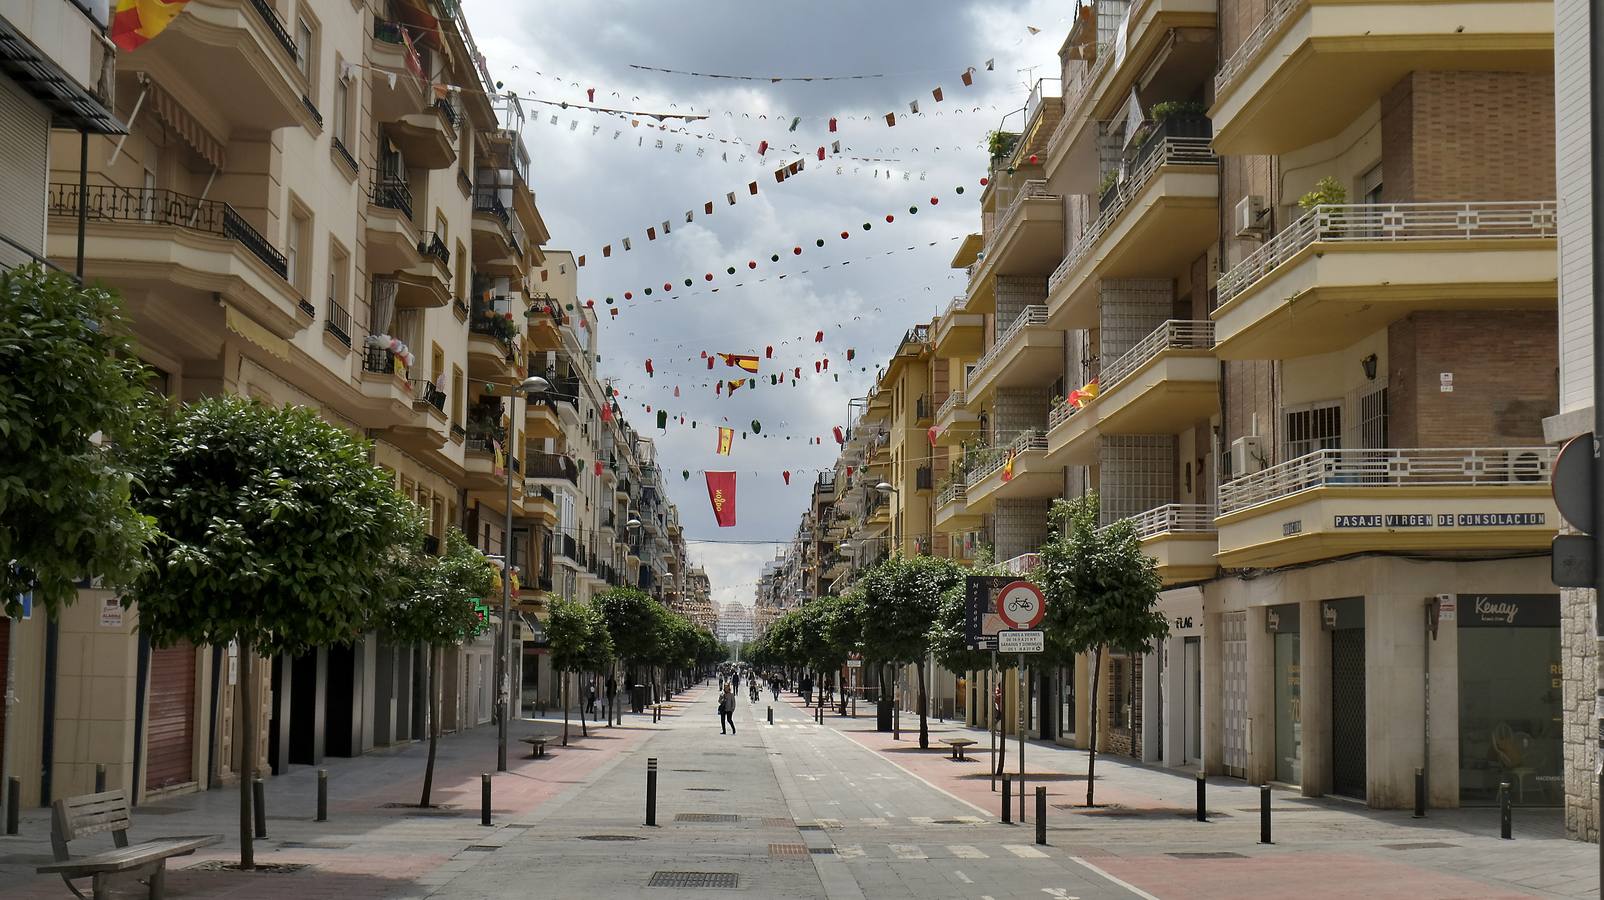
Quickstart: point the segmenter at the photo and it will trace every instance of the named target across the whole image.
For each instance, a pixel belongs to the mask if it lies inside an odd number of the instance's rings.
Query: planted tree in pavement
[[[605,670],[614,660],[615,648],[602,610],[592,603],[559,598],[551,604],[546,630],[553,668],[563,673],[561,686],[564,718],[563,745],[567,745],[569,733],[569,718],[568,687],[570,674],[583,671],[596,672]],[[581,714],[582,731],[588,733]]]
[[[863,600],[862,625],[864,652],[879,661],[916,665],[921,749],[929,746],[926,693],[926,658],[931,648],[930,625],[936,618],[944,594],[962,582],[964,570],[951,560],[925,556],[910,557],[894,556],[866,571],[860,583]]]

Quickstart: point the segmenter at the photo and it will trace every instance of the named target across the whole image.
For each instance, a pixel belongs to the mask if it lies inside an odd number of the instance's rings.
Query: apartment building
[[[1549,5],[1464,4],[1451,10],[1399,3],[1358,13],[1315,1],[1208,3],[1104,0],[1082,8],[1061,50],[1062,77],[1036,85],[1018,122],[1003,122],[982,204],[982,229],[958,251],[970,285],[936,325],[936,351],[954,377],[954,390],[937,412],[938,442],[963,449],[936,509],[936,529],[954,541],[972,531],[1022,571],[1045,534],[1050,499],[1098,490],[1105,522],[1132,518],[1163,580],[1173,636],[1145,657],[1115,652],[1103,672],[1104,750],[1393,807],[1410,805],[1415,767],[1427,768],[1433,805],[1491,803],[1499,781],[1518,782],[1517,803],[1561,803],[1559,604],[1542,555],[1556,529],[1541,420],[1556,409],[1553,33]],[[1026,699],[1031,732],[1072,742],[1085,735],[1089,673],[1085,664],[1033,678]]]
[[[652,591],[667,573],[683,570],[683,545],[667,541],[628,567],[622,542],[599,539],[642,494],[615,491],[600,448],[622,433],[635,449],[650,447],[624,424],[596,372],[595,312],[580,303],[573,255],[542,249],[550,236],[536,203],[518,98],[497,93],[458,4],[413,0],[192,0],[160,35],[117,60],[113,133],[89,137],[57,130],[39,186],[49,220],[45,254],[64,269],[76,264],[81,220],[85,276],[123,293],[144,361],[157,372],[158,388],[179,402],[223,392],[316,408],[330,421],[373,440],[373,459],[425,513],[435,547],[454,524],[487,554],[506,557],[519,576],[512,685],[540,680],[541,618],[552,594],[586,598],[605,584],[633,583]],[[18,691],[41,699],[8,709],[5,725],[6,768],[23,775],[25,804],[89,790],[96,763],[139,798],[228,782],[244,749],[235,746],[237,659],[232,648],[151,648],[137,631],[138,607],[123,612],[106,592],[90,590],[57,622],[6,623]],[[357,753],[424,734],[422,652],[368,635],[356,643],[262,662],[257,757],[265,772]],[[454,731],[491,721],[499,673],[493,638],[487,635],[447,652],[443,727]],[[514,389],[529,373],[547,375],[552,389],[524,399]],[[640,518],[666,532],[678,516],[660,501]],[[656,467],[625,460],[633,483]]]

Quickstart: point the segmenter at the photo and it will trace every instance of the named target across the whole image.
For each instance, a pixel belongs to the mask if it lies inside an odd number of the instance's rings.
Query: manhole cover
[[[637,841],[644,840],[642,836],[626,835],[599,834],[579,836],[579,840],[604,842],[621,841]]]
[[[306,864],[282,863],[274,864],[257,864],[251,872],[265,874],[289,874],[297,872],[310,867]],[[186,867],[186,871],[242,871],[238,863],[221,860],[211,860]]]
[[[1241,853],[1216,851],[1214,852],[1173,852],[1166,855],[1179,859],[1240,859],[1247,858]]]
[[[659,870],[651,874],[647,887],[682,888],[705,888],[734,889],[739,887],[738,873],[726,872],[692,872]]]
[[[734,824],[741,820],[738,815],[726,814],[691,813],[681,813],[675,815],[675,821],[682,822],[715,823]]]
[[[1406,843],[1386,844],[1381,845],[1388,849],[1403,851],[1411,850],[1430,849],[1439,849],[1456,848],[1461,845],[1451,843],[1441,842],[1410,842]]]
[[[805,844],[795,843],[769,843],[768,848],[768,854],[772,857],[795,857],[799,858],[808,856],[809,849]]]
[[[727,789],[711,787],[692,787],[684,789],[688,791],[699,792],[725,792]]]
[[[464,852],[493,852],[501,848],[495,845],[468,845],[463,848]]]

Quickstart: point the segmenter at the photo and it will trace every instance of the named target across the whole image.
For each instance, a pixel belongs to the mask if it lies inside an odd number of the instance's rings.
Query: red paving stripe
[[[1196,900],[1250,900],[1257,898],[1297,897],[1301,900],[1338,900],[1362,896],[1368,900],[1446,900],[1464,898],[1479,900],[1513,900],[1531,895],[1498,890],[1482,882],[1361,855],[1300,852],[1295,854],[1219,860],[1179,859],[1167,856],[1101,857],[1095,861],[1100,868],[1137,887],[1161,897],[1187,897]]]

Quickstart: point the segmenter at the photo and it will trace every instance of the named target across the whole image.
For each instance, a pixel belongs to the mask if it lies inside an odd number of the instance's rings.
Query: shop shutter
[[[196,652],[191,644],[184,642],[169,648],[153,649],[151,653],[146,760],[146,788],[155,789],[193,781],[193,747],[195,720],[196,676]]]
[[[1236,777],[1245,777],[1246,747],[1247,668],[1247,613],[1243,611],[1226,613],[1222,616],[1224,677],[1223,706],[1224,710],[1223,745],[1224,767],[1226,774]]]
[[[0,78],[0,160],[7,161],[0,169],[0,196],[7,199],[0,206],[0,234],[43,256],[48,175],[49,115],[43,107],[17,90],[7,79]],[[25,263],[27,257],[0,241],[0,268]]]

